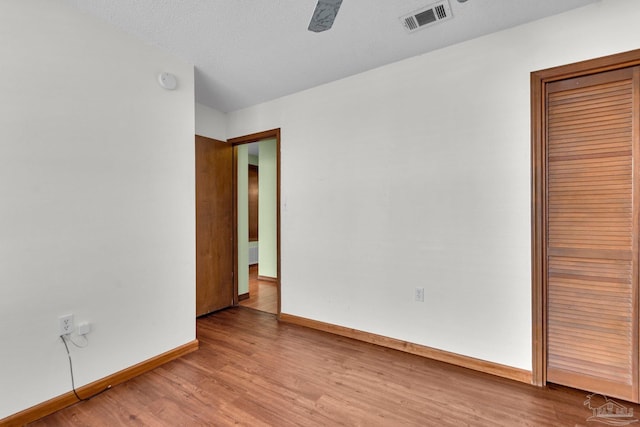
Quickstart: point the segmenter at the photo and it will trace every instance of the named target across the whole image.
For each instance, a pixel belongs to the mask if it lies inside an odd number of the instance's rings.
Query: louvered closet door
[[[638,401],[638,309],[637,305],[638,269],[638,168],[633,163],[640,163],[638,152],[638,92],[638,67],[556,82],[547,86],[547,381],[634,401]]]

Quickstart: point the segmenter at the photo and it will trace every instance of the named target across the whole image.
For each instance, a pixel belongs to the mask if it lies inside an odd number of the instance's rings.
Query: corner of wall
[[[196,134],[218,140],[222,141],[226,141],[227,137],[227,114],[205,105],[199,103],[195,103],[195,126]]]

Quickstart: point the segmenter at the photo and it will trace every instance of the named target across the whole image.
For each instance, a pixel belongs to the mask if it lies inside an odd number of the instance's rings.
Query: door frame
[[[571,64],[532,72],[530,77],[531,87],[531,178],[532,268],[532,383],[540,387],[547,384],[547,339],[546,316],[547,299],[546,264],[546,191],[546,154],[547,150],[546,131],[546,85],[555,81],[640,65],[640,49]]]
[[[277,290],[277,318],[280,319],[281,309],[281,227],[280,189],[281,183],[280,132],[280,128],[273,129],[233,138],[227,140],[233,147],[233,180],[234,204],[233,209],[234,257],[233,275],[234,279],[234,305],[239,304],[238,287],[238,243],[237,239],[238,227],[238,213],[237,209],[238,203],[237,184],[237,146],[257,142],[268,139],[276,139],[276,234],[277,278],[276,282]]]

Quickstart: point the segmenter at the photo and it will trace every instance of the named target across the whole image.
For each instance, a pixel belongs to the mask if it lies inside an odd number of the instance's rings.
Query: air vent
[[[410,33],[445,20],[452,18],[450,6],[447,0],[443,0],[424,7],[400,18],[400,20],[405,28]]]

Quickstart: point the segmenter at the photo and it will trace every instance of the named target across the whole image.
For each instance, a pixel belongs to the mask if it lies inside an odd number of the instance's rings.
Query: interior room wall
[[[199,103],[195,103],[195,131],[197,135],[203,136],[221,141],[226,141],[226,127],[227,115],[217,110],[205,105]]]
[[[258,236],[260,247],[258,255],[258,275],[266,277],[277,278],[277,146],[275,138],[261,141],[259,146],[260,154],[258,159],[259,163]]]
[[[281,292],[283,312],[403,340],[522,369],[531,370],[530,75],[531,71],[640,48],[640,9],[636,0],[603,0],[589,6],[459,44],[229,114],[228,135],[232,137],[281,127],[281,167],[282,253]],[[415,287],[425,288],[425,302],[414,302]]]
[[[249,292],[249,277],[248,273],[249,255],[248,253],[249,249],[248,200],[248,166],[249,162],[248,145],[237,145],[237,216],[238,264],[237,268],[238,286],[238,294],[242,295]]]
[[[248,247],[249,251],[249,265],[256,265],[259,261],[258,257],[259,255],[259,240],[254,241],[249,241]],[[259,166],[259,155],[251,155],[251,153],[248,157],[248,164],[250,165]],[[254,144],[259,144],[259,142],[255,142]],[[252,254],[252,251],[256,251]],[[258,198],[259,201],[259,195]],[[259,207],[258,210],[259,212]]]
[[[69,363],[59,335],[58,316],[73,312],[76,324],[85,320],[93,325],[87,348],[71,347],[76,387],[86,384],[195,340],[194,101],[193,66],[185,63],[76,10],[59,0],[2,0],[0,8],[0,296],[0,419],[71,390]],[[178,88],[170,92],[159,87],[156,76],[163,71],[175,74]]]

